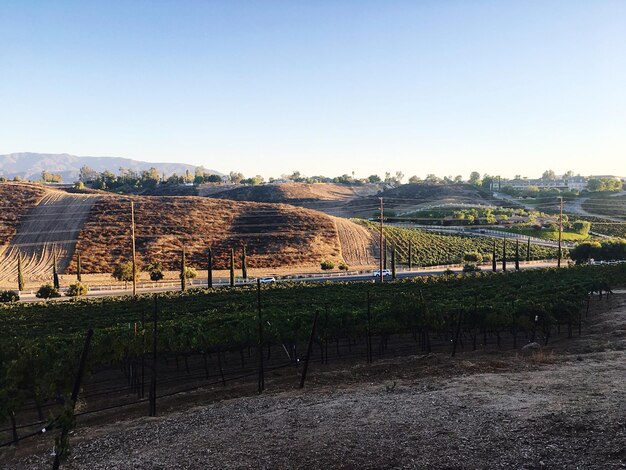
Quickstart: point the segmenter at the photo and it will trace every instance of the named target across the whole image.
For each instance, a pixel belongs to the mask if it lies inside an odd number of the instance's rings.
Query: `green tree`
[[[53,255],[53,284],[54,288],[58,290],[60,288],[60,284],[59,279],[57,267],[57,256],[55,252]]]
[[[149,274],[150,279],[154,282],[158,282],[164,278],[163,267],[161,263],[159,262],[152,262],[154,263],[150,263],[147,267],[147,270]]]
[[[231,287],[235,287],[235,262],[234,249],[231,248],[230,253],[230,285]]]
[[[42,285],[35,294],[37,298],[41,298],[46,300],[52,298],[56,298],[61,296],[57,288],[55,288],[52,284],[48,284]]]
[[[207,257],[207,288],[212,288],[213,286],[213,255],[212,250],[209,246]]]
[[[482,182],[480,173],[479,173],[475,171],[471,172],[469,179],[469,183],[477,186],[481,186]]]
[[[25,284],[23,273],[22,264],[22,258],[21,253],[18,252],[17,279],[18,285],[18,289],[20,292],[24,290]]]
[[[79,252],[77,255],[77,281],[80,282],[82,281],[82,270],[81,255]]]
[[[66,295],[70,297],[75,297],[84,296],[86,295],[88,291],[88,287],[84,284],[80,283],[82,282],[77,281],[77,282],[70,284],[66,292]]]
[[[127,262],[122,262],[116,265],[112,274],[113,278],[120,282],[125,282],[125,288],[127,288],[129,282],[133,282],[133,265],[131,261],[125,261]],[[136,276],[138,277],[139,273],[139,269],[137,269]]]
[[[181,281],[181,291],[185,291],[186,289],[186,267],[185,252],[185,248],[183,244],[183,246],[181,256],[181,264],[179,277]]]
[[[246,249],[246,245],[243,245],[242,248],[241,262],[242,276],[245,281],[247,278],[247,264]]]

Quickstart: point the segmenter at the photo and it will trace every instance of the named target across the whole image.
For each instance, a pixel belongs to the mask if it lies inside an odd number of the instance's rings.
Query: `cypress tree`
[[[82,282],[82,276],[81,269],[82,271],[81,264],[81,257],[80,253],[78,253],[77,258],[77,280],[78,282]]]
[[[529,236],[527,244],[527,253],[526,260],[527,262],[530,261],[531,258],[530,253],[531,255],[531,240]]]
[[[396,248],[395,243],[392,248],[391,255],[391,265],[392,275],[392,279],[396,280]]]
[[[241,261],[242,265],[241,270],[242,268],[242,276],[245,281],[247,279],[247,275],[246,256],[246,245],[243,245],[242,250]]]
[[[56,253],[54,253],[53,256],[53,285],[55,289],[59,289],[60,288],[60,284],[59,279],[57,267],[57,260]]]
[[[213,272],[212,274],[213,266],[213,260],[212,249],[210,248],[208,249],[207,266],[207,287],[212,289],[213,285]]]
[[[502,270],[505,271],[506,271],[506,240],[507,239],[503,238],[503,249]]]
[[[518,271],[520,270],[520,266],[519,247],[519,240],[516,240],[515,262],[515,270]]]
[[[180,273],[181,285],[181,291],[185,291],[186,289],[186,274],[185,251],[185,247],[183,246],[181,254],[181,269]]]
[[[494,239],[493,244],[492,263],[492,271],[495,272],[497,271],[497,263],[496,242]]]
[[[234,249],[231,248],[230,253],[230,285],[231,287],[235,287],[235,272],[234,253]]]
[[[18,264],[17,268],[18,270],[17,279],[18,285],[18,289],[20,292],[24,290],[25,285],[22,267],[21,255],[22,254],[18,252]]]

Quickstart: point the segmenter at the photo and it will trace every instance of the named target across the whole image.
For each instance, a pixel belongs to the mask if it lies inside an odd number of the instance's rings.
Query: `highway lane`
[[[371,271],[357,274],[336,275],[324,275],[314,274],[303,276],[276,277],[276,283],[293,282],[375,282],[379,279],[373,276]],[[442,275],[448,270],[458,273],[462,272],[462,267],[457,265],[451,266],[441,266],[434,269],[422,268],[410,271],[402,269],[397,271],[397,279],[403,279],[421,276]],[[117,296],[132,295],[132,288],[125,289],[111,286],[102,289],[92,288],[85,297],[97,298]],[[167,283],[167,285],[146,286],[137,288],[138,295],[145,294],[181,291],[179,283]],[[520,263],[520,269],[536,269],[552,267],[556,267],[556,261],[551,261]],[[38,302],[43,301],[35,297],[34,293],[22,293],[20,302]],[[229,287],[228,279],[216,279],[213,287]],[[206,288],[207,282],[197,281],[187,289],[200,288]],[[251,280],[246,283],[237,282],[237,287],[256,284],[256,280]],[[482,272],[491,272],[491,264],[482,265]],[[514,262],[508,262],[508,271],[514,271]],[[63,301],[71,299],[64,296],[57,299],[51,299],[51,301]],[[383,281],[389,282],[393,279],[388,275]],[[501,266],[499,262],[497,271],[501,271]]]

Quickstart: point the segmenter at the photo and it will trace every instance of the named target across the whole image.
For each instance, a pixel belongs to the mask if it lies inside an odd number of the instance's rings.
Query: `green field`
[[[497,258],[501,259],[502,247],[502,239],[495,239],[484,237],[452,235],[443,235],[423,230],[407,228],[385,226],[384,231],[389,250],[395,244],[398,257],[398,264],[408,264],[409,243],[411,247],[411,266],[431,266],[462,262],[463,257],[467,252],[479,251],[483,256],[492,254],[495,240],[497,247]],[[556,249],[535,245],[531,245],[530,260],[547,259],[554,259],[558,256]],[[515,242],[508,241],[506,246],[507,260],[515,260]],[[525,241],[520,243],[520,259],[525,260],[527,256],[527,246]],[[361,222],[373,231],[377,231],[379,226],[373,222]],[[566,249],[563,254],[566,256]]]

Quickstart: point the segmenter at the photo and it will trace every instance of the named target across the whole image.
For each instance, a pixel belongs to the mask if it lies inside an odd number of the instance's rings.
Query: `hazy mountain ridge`
[[[196,166],[179,163],[168,163],[146,162],[120,157],[100,157],[78,156],[66,154],[49,154],[24,152],[0,155],[0,176],[11,178],[18,176],[27,180],[40,180],[42,171],[62,174],[64,183],[77,181],[80,168],[85,165],[98,172],[108,170],[117,174],[120,168],[128,169],[140,172],[155,167],[160,173],[164,173],[168,176],[174,173],[181,175],[188,170],[194,173]],[[221,173],[207,168],[207,172],[221,175]]]

